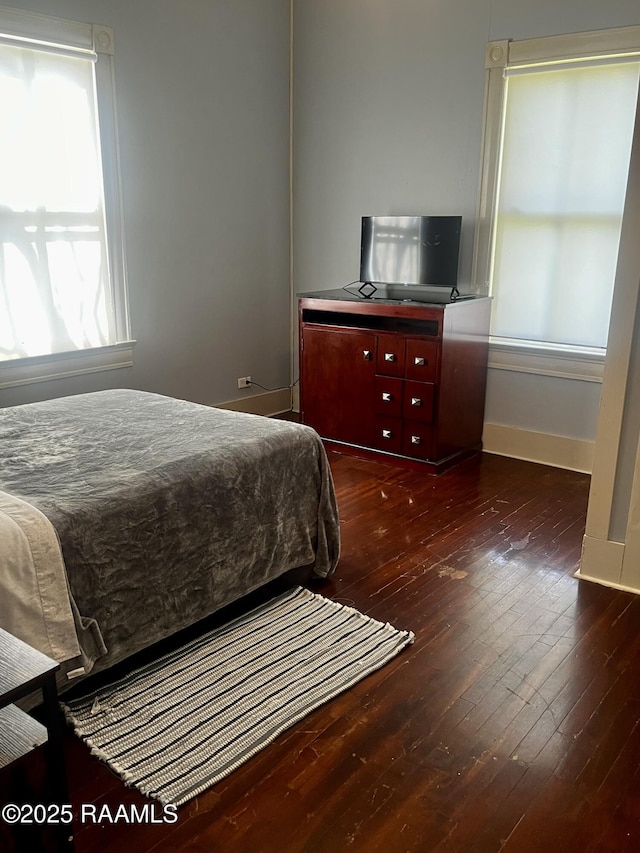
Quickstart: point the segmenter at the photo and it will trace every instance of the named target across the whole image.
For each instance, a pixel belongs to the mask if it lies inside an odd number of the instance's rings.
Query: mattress
[[[339,520],[332,478],[323,445],[315,431],[303,425],[204,406],[151,393],[129,390],[113,390],[0,409],[0,490],[31,506],[48,520],[58,540],[85,673],[93,666],[103,669],[197,621],[291,569],[307,565],[321,578],[334,571],[339,555]],[[5,581],[12,568],[5,566]]]

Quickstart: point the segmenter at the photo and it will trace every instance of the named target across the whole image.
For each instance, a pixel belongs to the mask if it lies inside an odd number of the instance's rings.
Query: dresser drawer
[[[403,395],[403,405],[402,410],[404,418],[408,420],[427,422],[431,422],[433,419],[435,386],[433,383],[412,381],[406,381],[404,384]]]
[[[405,369],[405,339],[396,335],[379,335],[377,342],[377,349],[376,372],[383,375],[400,377],[404,375]]]
[[[427,460],[431,458],[432,432],[432,426],[428,423],[417,421],[406,421],[404,424],[402,453],[406,456]]]
[[[406,341],[406,360],[405,375],[407,379],[434,382],[437,377],[437,365],[439,349],[439,342],[413,338]]]
[[[401,453],[403,444],[403,424],[401,418],[395,418],[382,415],[375,416],[374,445],[378,449],[393,453]]]
[[[375,376],[375,412],[383,416],[401,417],[402,413],[402,399],[404,383],[402,379],[384,376]]]

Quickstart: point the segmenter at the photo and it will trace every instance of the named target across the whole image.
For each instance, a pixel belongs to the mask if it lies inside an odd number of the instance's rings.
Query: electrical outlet
[[[251,386],[251,379],[250,375],[245,377],[239,377],[237,381],[238,381],[238,389],[247,388]]]

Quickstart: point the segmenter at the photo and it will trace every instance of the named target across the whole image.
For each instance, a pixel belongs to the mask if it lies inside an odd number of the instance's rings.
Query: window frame
[[[479,189],[472,268],[472,279],[476,292],[486,295],[490,294],[494,231],[500,165],[499,161],[503,128],[505,85],[505,70],[554,63],[627,56],[640,53],[640,25],[613,29],[514,41],[508,39],[488,42],[485,55],[485,82],[484,119]],[[575,347],[502,338],[490,338],[489,366],[498,369],[589,381],[601,382],[606,352],[604,348]]]
[[[112,29],[102,25],[78,22],[0,6],[0,40],[10,44],[38,44],[44,49],[61,50],[94,59],[99,142],[102,162],[107,256],[109,285],[113,301],[117,342],[110,345],[0,361],[0,389],[54,379],[132,366],[135,341],[131,337],[131,330],[126,276],[126,257],[124,236],[114,72],[114,38]]]

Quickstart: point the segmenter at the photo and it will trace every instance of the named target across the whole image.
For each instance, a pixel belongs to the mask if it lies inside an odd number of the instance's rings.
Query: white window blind
[[[501,162],[496,216],[491,295],[495,296],[492,336],[587,347],[605,347],[635,114],[640,62],[584,67],[548,67],[507,77]]]
[[[487,49],[488,80],[481,185],[474,254],[474,278],[478,291],[493,295],[491,336],[495,345],[505,345],[512,352],[555,352],[564,359],[572,352],[596,358],[605,352],[640,75],[640,26],[515,42],[491,42]]]
[[[66,45],[60,19],[51,21],[56,41],[29,39],[30,24],[35,22],[46,30],[47,18],[26,15],[16,23],[14,15],[0,42],[0,362],[108,347],[130,339],[124,275],[124,250],[120,232],[117,163],[111,68],[97,72],[97,65],[103,58],[110,62],[110,50],[102,55],[92,49],[93,33],[91,26],[69,23],[70,43]],[[77,47],[78,32],[91,43],[90,47]],[[101,40],[110,48],[109,31],[102,29]],[[107,114],[98,116],[98,103]],[[102,165],[112,164],[106,175]],[[4,21],[0,10],[0,30]]]

